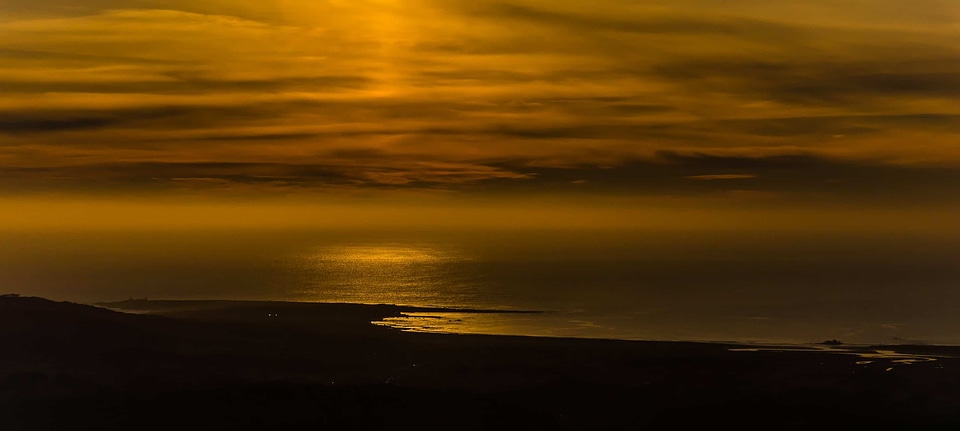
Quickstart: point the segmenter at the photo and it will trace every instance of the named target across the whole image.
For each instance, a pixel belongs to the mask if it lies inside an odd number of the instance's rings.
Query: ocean
[[[392,304],[469,309],[535,311],[539,313],[416,313],[377,324],[424,331],[628,339],[776,343],[813,343],[835,338],[847,343],[909,343],[960,344],[960,242],[957,238],[896,234],[823,232],[703,231],[444,231],[225,231],[0,232],[0,292],[87,303],[133,298],[266,300]]]

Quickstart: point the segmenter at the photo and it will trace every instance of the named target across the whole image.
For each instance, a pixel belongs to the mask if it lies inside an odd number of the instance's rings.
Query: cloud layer
[[[960,4],[947,0],[815,1],[792,5],[744,0],[719,3],[697,0],[671,2],[532,0],[462,2],[449,0],[266,1],[98,0],[0,1],[0,109],[0,186],[13,193],[67,190],[287,190],[422,189],[492,193],[535,192],[672,195],[728,193],[761,198],[824,196],[837,199],[917,197],[955,203],[960,152]]]

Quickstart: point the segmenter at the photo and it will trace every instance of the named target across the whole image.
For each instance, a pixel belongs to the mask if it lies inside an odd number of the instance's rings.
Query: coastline
[[[293,312],[298,325],[323,324],[335,321],[342,323],[358,324],[361,320],[369,319],[370,324],[408,333],[451,335],[477,335],[499,337],[522,337],[556,339],[615,341],[622,342],[643,342],[688,343],[725,346],[742,351],[754,350],[775,351],[805,351],[831,353],[869,353],[876,350],[895,351],[906,354],[913,352],[938,352],[947,357],[954,351],[960,356],[960,345],[925,343],[850,343],[835,339],[822,341],[796,342],[742,340],[668,339],[646,339],[601,337],[554,336],[550,335],[476,332],[463,332],[425,329],[416,324],[408,325],[399,319],[397,324],[387,324],[390,319],[424,318],[441,319],[446,315],[544,315],[552,312],[540,310],[492,309],[413,306],[408,305],[249,300],[163,300],[130,299],[122,301],[99,302],[88,305],[125,313],[152,315],[199,320],[243,320],[253,322],[260,321],[263,313],[268,318],[288,320],[292,314],[280,312]],[[309,320],[303,320],[303,313],[314,313]]]
[[[959,347],[947,346],[843,346],[859,354],[824,354],[841,346],[818,349],[768,349],[746,344],[606,340],[536,337],[409,333],[373,325],[369,322],[402,313],[403,307],[376,305],[213,301],[155,305],[181,305],[173,312],[131,315],[96,307],[31,298],[0,298],[0,339],[7,348],[0,355],[0,412],[5,430],[61,429],[67,424],[115,420],[116,428],[147,423],[139,429],[162,429],[192,413],[202,418],[184,429],[225,429],[264,424],[260,429],[284,425],[331,425],[359,429],[382,429],[405,425],[489,429],[498,427],[538,429],[618,429],[726,423],[758,430],[788,418],[783,428],[802,428],[828,419],[842,425],[913,428],[960,425]],[[937,355],[937,361],[898,363],[903,357],[874,357],[868,364],[859,356],[873,348],[908,355]],[[160,411],[170,412],[168,418],[145,420]]]

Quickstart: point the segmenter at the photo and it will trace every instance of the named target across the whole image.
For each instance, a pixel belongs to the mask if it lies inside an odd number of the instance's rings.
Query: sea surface
[[[87,303],[135,298],[164,299],[226,299],[374,303],[482,309],[541,311],[529,314],[419,313],[378,324],[425,331],[632,339],[804,343],[835,339],[850,343],[909,343],[960,344],[960,239],[933,236],[826,232],[588,231],[451,231],[429,232],[364,231],[273,231],[55,232],[0,232],[0,292]]]

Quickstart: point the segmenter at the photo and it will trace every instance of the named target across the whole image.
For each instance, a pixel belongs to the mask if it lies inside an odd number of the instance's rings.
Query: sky
[[[329,224],[515,224],[525,226],[776,226],[848,229],[953,229],[960,205],[960,2],[952,0],[674,1],[580,0],[0,0],[0,203],[2,228],[159,224],[200,225]]]

